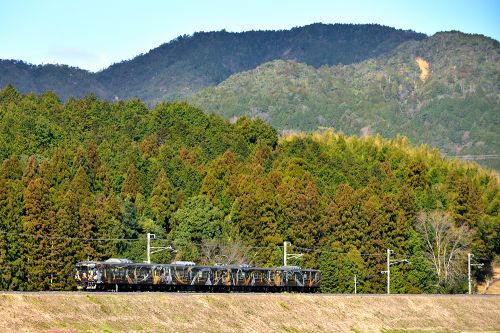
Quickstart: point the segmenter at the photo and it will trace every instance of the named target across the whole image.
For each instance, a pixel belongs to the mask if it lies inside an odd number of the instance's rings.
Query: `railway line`
[[[130,292],[98,291],[100,292],[92,291],[0,291],[0,295],[23,295],[27,296],[34,295],[75,296],[78,295],[86,295],[119,296],[142,296],[147,295],[156,296],[167,295],[177,297],[202,296],[211,296],[236,295],[244,297],[263,296],[269,296],[270,293],[262,292],[196,292],[184,291],[172,292],[150,291],[134,291]],[[385,297],[389,298],[393,297],[398,298],[425,298],[429,297],[442,298],[498,298],[500,301],[500,294],[474,294],[470,295],[466,294],[354,294],[318,293],[308,293],[307,296],[318,297],[331,297],[346,298],[353,297],[362,298]],[[290,293],[285,292],[281,293],[271,293],[273,295],[298,295],[301,293]]]

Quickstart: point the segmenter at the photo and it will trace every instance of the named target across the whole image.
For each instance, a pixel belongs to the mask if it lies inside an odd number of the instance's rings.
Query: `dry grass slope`
[[[468,296],[453,297],[411,296],[344,296],[285,294],[256,295],[248,294],[175,294],[153,293],[120,294],[85,294],[81,293],[53,294],[0,294],[0,326],[3,332],[147,332],[346,332],[437,331],[500,331],[500,297]]]
[[[486,282],[478,286],[478,292],[482,294],[500,294],[500,268],[497,263],[496,265],[493,269],[493,276]]]

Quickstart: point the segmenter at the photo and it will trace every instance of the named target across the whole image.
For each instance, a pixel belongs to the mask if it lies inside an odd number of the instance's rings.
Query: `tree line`
[[[332,132],[315,133],[278,138],[277,131],[258,119],[240,118],[232,124],[184,103],[163,103],[150,110],[139,100],[109,103],[91,96],[62,103],[54,93],[22,95],[9,86],[0,92],[0,286],[6,290],[74,289],[72,278],[74,264],[79,261],[124,257],[140,262],[145,260],[145,233],[157,234],[156,244],[172,245],[177,251],[153,254],[152,261],[191,260],[203,263],[248,263],[261,266],[281,266],[283,254],[281,246],[285,240],[293,243],[292,251],[305,253],[291,264],[321,269],[323,274],[322,290],[330,292],[352,292],[352,276],[358,276],[358,291],[368,293],[385,292],[385,250],[393,249],[395,258],[408,258],[412,264],[395,265],[391,270],[393,292],[406,293],[435,292],[461,292],[465,290],[466,252],[472,252],[487,268],[473,272],[478,281],[487,277],[493,260],[500,250],[498,209],[500,203],[498,174],[472,164],[449,160],[426,146],[412,147],[403,136],[388,140],[377,136],[361,138]]]

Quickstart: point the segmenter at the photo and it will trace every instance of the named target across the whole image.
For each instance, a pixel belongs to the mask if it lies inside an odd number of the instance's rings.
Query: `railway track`
[[[74,291],[0,291],[0,295],[69,295],[73,296],[80,295],[103,295],[107,296],[120,295],[134,296],[153,295],[170,295],[182,297],[193,296],[226,295],[251,296],[289,295],[295,295],[319,297],[357,297],[361,298],[384,297],[413,297],[417,298],[422,297],[428,297],[445,298],[449,297],[460,298],[500,298],[500,294],[475,294],[471,295],[465,294],[344,294],[322,293],[281,293],[247,292],[216,292],[212,293],[202,292],[159,292],[155,291],[151,292],[145,291],[126,292]]]

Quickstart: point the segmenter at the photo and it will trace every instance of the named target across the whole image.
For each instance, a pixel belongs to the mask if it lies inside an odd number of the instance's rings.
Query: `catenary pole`
[[[472,294],[472,290],[471,275],[471,259],[473,256],[473,254],[469,253],[467,254],[468,260],[468,294]]]
[[[391,250],[389,249],[387,249],[387,283],[387,294],[390,294],[390,258]]]
[[[287,241],[284,241],[284,266],[287,266]]]
[[[150,245],[151,240],[151,236],[153,236],[153,238],[155,238],[155,234],[147,233],[147,263],[150,264],[151,262],[150,258],[151,254],[151,243]]]

